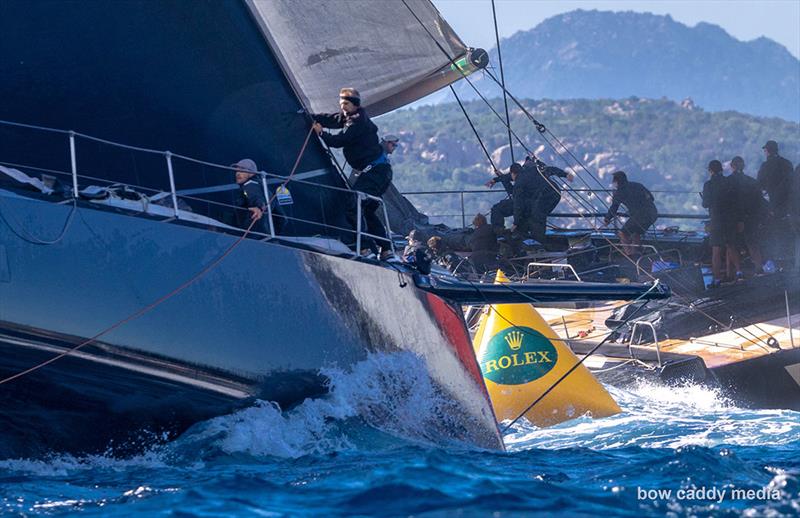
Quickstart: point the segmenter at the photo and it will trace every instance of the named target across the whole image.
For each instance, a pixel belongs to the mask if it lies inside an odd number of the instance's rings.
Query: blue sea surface
[[[596,421],[587,416],[544,430],[521,422],[506,435],[507,452],[486,451],[438,439],[428,425],[441,409],[430,386],[415,370],[397,371],[388,376],[386,360],[369,364],[357,372],[333,373],[332,394],[284,412],[267,402],[196,425],[177,440],[154,445],[137,457],[120,459],[111,451],[104,455],[77,457],[56,452],[44,459],[8,459],[0,461],[0,491],[3,514],[20,516],[65,514],[146,516],[161,515],[202,516],[250,515],[513,516],[537,515],[596,516],[788,516],[800,514],[800,412],[738,409],[713,390],[698,386],[666,387],[644,383],[611,390],[624,413]],[[386,383],[403,383],[400,397]]]

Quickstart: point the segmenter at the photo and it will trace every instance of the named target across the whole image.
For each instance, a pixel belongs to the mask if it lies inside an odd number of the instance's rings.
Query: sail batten
[[[337,91],[343,86],[357,87],[370,114],[375,116],[412,102],[461,78],[463,73],[468,73],[485,65],[485,53],[470,50],[441,16],[429,0],[351,0],[336,2],[320,0],[245,0],[305,108],[316,113],[338,111]],[[460,71],[452,66],[451,58],[465,64]]]

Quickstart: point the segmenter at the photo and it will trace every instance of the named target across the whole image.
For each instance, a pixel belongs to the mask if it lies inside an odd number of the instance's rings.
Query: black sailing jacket
[[[343,149],[344,157],[353,169],[362,171],[369,165],[380,158],[383,154],[383,150],[379,142],[377,126],[370,120],[363,108],[359,108],[353,115],[346,115],[341,112],[332,114],[317,114],[312,117],[325,128],[342,129],[338,134],[322,133],[321,138],[330,147]]]

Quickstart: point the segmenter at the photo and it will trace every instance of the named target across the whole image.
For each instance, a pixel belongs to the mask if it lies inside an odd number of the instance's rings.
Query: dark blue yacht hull
[[[110,439],[129,440],[132,432],[180,432],[196,421],[233,410],[257,398],[278,401],[284,408],[325,392],[325,382],[319,370],[331,366],[346,368],[366,359],[370,353],[408,351],[417,356],[438,389],[454,404],[447,437],[489,448],[503,448],[494,417],[459,308],[436,295],[418,289],[409,275],[387,267],[288,246],[276,241],[244,240],[214,268],[179,294],[79,350],[28,375],[0,386],[3,455],[37,454],[46,449],[88,451],[106,447]],[[52,357],[106,329],[175,289],[225,252],[239,237],[235,234],[152,218],[85,202],[58,204],[36,196],[1,190],[0,207],[5,220],[0,226],[0,372],[3,378]],[[72,210],[76,210],[61,240],[51,245],[38,244],[58,236]]]

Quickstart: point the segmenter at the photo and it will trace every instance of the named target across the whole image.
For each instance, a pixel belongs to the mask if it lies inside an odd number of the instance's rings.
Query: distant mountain
[[[800,159],[800,124],[776,118],[759,117],[735,112],[707,112],[689,100],[679,102],[631,97],[618,100],[522,100],[523,105],[561,141],[574,156],[562,151],[562,155],[579,175],[573,187],[609,188],[611,172],[624,169],[633,180],[640,181],[653,190],[682,191],[686,194],[655,194],[662,212],[705,213],[697,194],[707,177],[707,163],[714,158],[726,162],[738,154],[745,159],[747,173],[754,176],[764,158],[761,147],[769,138],[779,141],[781,154],[796,164]],[[394,182],[401,191],[429,191],[483,189],[483,183],[492,177],[491,168],[472,131],[455,102],[399,111],[376,118],[382,132],[401,135],[400,149],[393,156]],[[482,101],[469,101],[465,106],[497,167],[504,169],[510,165],[510,152],[506,130]],[[545,161],[563,168],[565,164],[519,109],[511,109],[512,126],[527,147]],[[461,201],[458,195],[420,195],[410,198],[420,209],[431,214],[460,214]],[[467,215],[486,210],[501,194],[496,187],[497,195],[467,194],[464,201]],[[576,163],[576,157],[600,180],[599,184]],[[515,159],[522,160],[525,150],[515,143]],[[574,208],[563,201],[560,210],[574,212]],[[460,217],[447,221],[458,225]],[[501,103],[495,102],[496,107],[502,109]]]
[[[775,116],[800,122],[800,61],[781,45],[764,37],[748,42],[738,41],[716,25],[701,23],[691,28],[666,16],[629,12],[610,12],[577,10],[547,19],[531,30],[518,32],[501,42],[506,81],[509,90],[518,97],[559,99],[580,98],[623,98],[631,96],[680,100],[689,97],[709,111],[732,110],[764,116]],[[500,91],[477,74],[475,80],[480,89],[494,98]],[[466,98],[477,98],[468,84],[459,84],[458,92]],[[490,51],[491,63],[497,65],[496,48]]]

